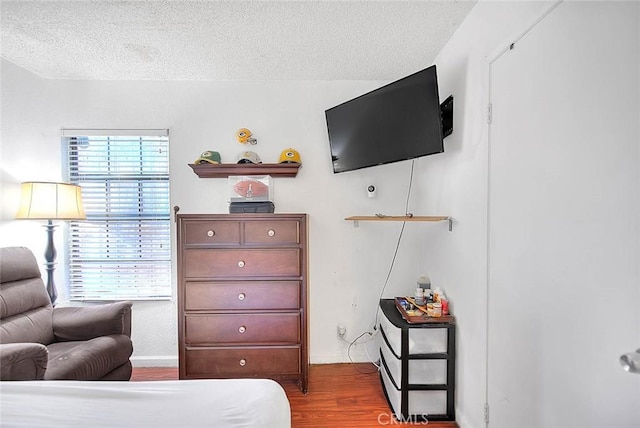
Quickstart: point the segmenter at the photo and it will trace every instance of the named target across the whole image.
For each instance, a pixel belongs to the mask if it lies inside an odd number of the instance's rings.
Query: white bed
[[[205,379],[199,380],[127,382],[95,381],[44,381],[0,382],[0,426],[5,427],[111,427],[203,427],[228,428],[250,427],[273,428],[290,428],[290,404],[282,387],[276,381],[260,379]]]

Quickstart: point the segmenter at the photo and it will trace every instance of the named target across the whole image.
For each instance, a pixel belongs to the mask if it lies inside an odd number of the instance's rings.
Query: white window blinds
[[[65,154],[69,182],[81,186],[86,220],[69,222],[68,251],[69,295],[71,300],[91,301],[110,300],[155,300],[171,298],[171,269],[168,132],[151,130],[136,131],[128,130],[63,130],[62,141]]]

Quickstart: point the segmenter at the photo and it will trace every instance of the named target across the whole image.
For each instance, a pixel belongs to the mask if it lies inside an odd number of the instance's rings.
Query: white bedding
[[[241,427],[286,428],[291,427],[289,402],[282,387],[276,381],[259,379],[205,379],[199,380],[127,382],[97,381],[30,381],[0,382],[0,427],[84,427],[195,427],[236,428]]]

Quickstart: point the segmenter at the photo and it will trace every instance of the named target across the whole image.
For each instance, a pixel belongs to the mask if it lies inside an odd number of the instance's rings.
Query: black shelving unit
[[[448,317],[441,322],[417,323],[408,323],[400,314],[393,299],[380,299],[380,309],[382,314],[378,326],[380,330],[380,358],[382,367],[380,373],[383,390],[390,407],[399,421],[455,421],[455,317]]]

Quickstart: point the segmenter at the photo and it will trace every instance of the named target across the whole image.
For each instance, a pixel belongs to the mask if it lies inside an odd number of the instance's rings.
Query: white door
[[[489,177],[488,384],[489,427],[640,427],[640,376],[623,372],[618,360],[621,354],[640,348],[640,2],[565,2],[558,6],[490,65],[492,117],[489,142]]]

